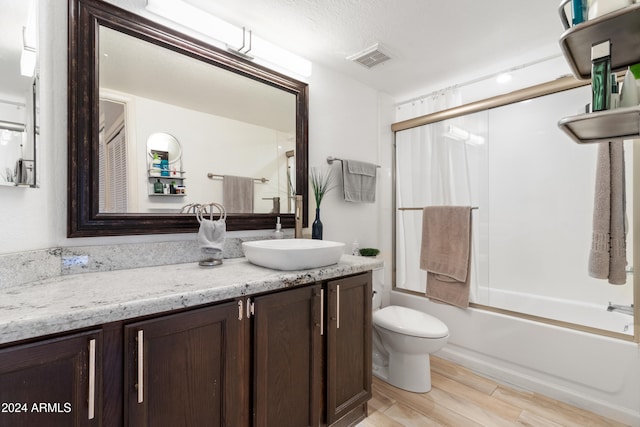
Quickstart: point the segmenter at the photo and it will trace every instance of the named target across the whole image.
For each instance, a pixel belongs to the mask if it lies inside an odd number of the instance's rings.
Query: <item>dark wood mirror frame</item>
[[[112,214],[99,212],[98,187],[98,153],[97,149],[99,112],[98,43],[99,26],[104,26],[222,68],[291,93],[296,96],[296,194],[303,196],[303,226],[308,226],[308,85],[284,75],[260,66],[144,18],[99,0],[69,0],[68,95],[68,205],[67,237],[105,236],[143,234],[184,233],[197,232],[198,224],[193,214],[152,214],[138,213]],[[227,219],[227,231],[250,230],[274,228],[277,214],[228,214]],[[284,228],[293,228],[295,224],[294,214],[279,214]]]

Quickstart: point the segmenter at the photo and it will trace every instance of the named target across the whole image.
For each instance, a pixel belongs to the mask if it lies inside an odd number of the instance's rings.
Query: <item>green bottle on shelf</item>
[[[157,194],[163,194],[164,191],[163,186],[163,185],[158,178],[154,184],[154,193]]]

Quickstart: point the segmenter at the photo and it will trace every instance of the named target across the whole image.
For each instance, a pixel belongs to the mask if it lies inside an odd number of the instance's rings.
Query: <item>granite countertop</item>
[[[105,272],[68,275],[8,288],[0,290],[0,344],[83,328],[220,301],[306,284],[370,270],[384,266],[381,259],[343,255],[337,264],[317,269],[290,271],[278,271],[253,265],[244,258],[225,260],[222,265],[211,268],[204,268],[195,263],[169,265]]]

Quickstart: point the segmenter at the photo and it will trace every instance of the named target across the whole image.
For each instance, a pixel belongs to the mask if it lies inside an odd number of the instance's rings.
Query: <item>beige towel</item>
[[[226,211],[230,213],[253,213],[254,207],[254,182],[253,178],[225,175],[223,176],[223,205]]]
[[[426,294],[428,298],[465,308],[469,306],[470,282],[471,235],[471,207],[457,206],[441,206],[437,207],[425,207],[423,211],[422,238],[420,261],[420,268],[427,271],[427,289]]]
[[[626,208],[625,193],[625,185],[624,154],[622,141],[606,143],[601,143],[598,148],[598,154],[596,174],[596,186],[594,202],[592,245],[589,258],[588,272],[590,276],[599,279],[607,279],[612,284],[626,284],[626,238],[625,215]]]

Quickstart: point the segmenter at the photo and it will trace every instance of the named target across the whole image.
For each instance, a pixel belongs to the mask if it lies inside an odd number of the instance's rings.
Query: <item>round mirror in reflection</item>
[[[181,159],[182,153],[181,145],[175,137],[167,133],[158,132],[149,136],[147,140],[147,153],[153,160],[154,155],[167,160],[169,164],[175,163]]]

